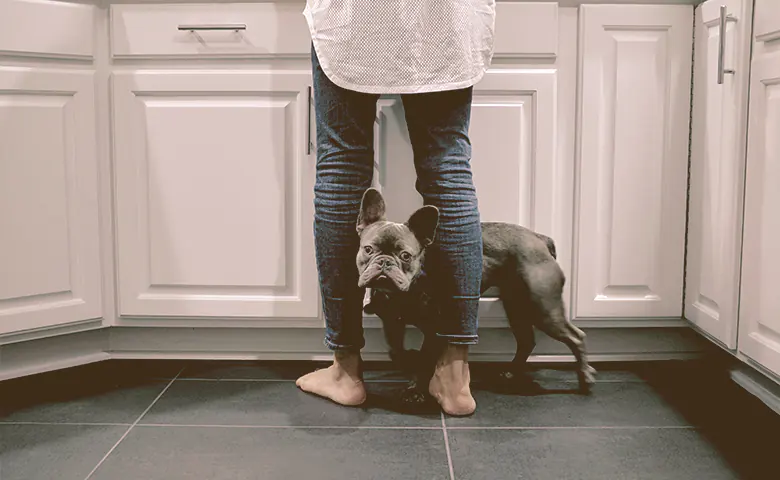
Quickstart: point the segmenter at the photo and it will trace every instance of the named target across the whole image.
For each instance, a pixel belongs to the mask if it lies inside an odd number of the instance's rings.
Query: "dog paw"
[[[423,389],[419,388],[416,382],[412,381],[402,394],[402,403],[409,405],[420,405],[426,403],[428,399],[428,395],[426,393]]]
[[[583,370],[579,372],[579,380],[580,388],[583,393],[590,393],[592,385],[595,383],[595,376],[597,372],[594,368],[590,366],[586,366]]]

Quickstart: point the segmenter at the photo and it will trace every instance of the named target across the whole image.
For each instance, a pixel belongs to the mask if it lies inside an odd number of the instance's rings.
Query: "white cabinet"
[[[96,8],[86,3],[72,3],[50,0],[1,0],[0,5],[0,54],[10,54],[16,56],[28,56],[38,58],[64,58],[86,60],[93,58],[95,17]]]
[[[743,197],[751,36],[752,2],[747,0],[710,0],[696,8],[696,33],[692,139],[691,147],[689,227],[687,255],[685,317],[729,349],[736,348],[737,336],[742,230]],[[726,22],[721,26],[721,5],[725,6]]]
[[[575,281],[575,317],[651,317],[681,317],[684,255],[692,36],[692,10],[691,6],[583,5],[580,12],[581,86],[579,93],[580,108],[579,191],[577,210],[577,253]]]
[[[780,12],[773,1],[756,2],[756,21],[750,89],[750,100],[746,178],[742,272],[739,325],[739,352],[780,376],[780,295],[778,291],[778,273],[780,266],[780,49],[765,43],[780,38]]]
[[[312,237],[314,156],[307,153],[310,132],[309,71],[254,71],[224,69],[218,70],[140,71],[118,72],[113,75],[113,103],[119,302],[120,316],[318,318],[319,306]]]
[[[521,224],[559,239],[563,237],[560,218],[556,218],[556,202],[570,186],[561,182],[566,165],[561,165],[556,154],[556,69],[527,70],[490,70],[474,88],[469,134],[472,144],[471,164],[483,221],[504,221]],[[374,179],[387,198],[388,218],[401,222],[423,203],[415,188],[415,173],[401,98],[379,100],[375,135],[376,169]],[[491,299],[483,299],[480,313],[482,317],[503,317],[500,305]]]
[[[87,72],[21,67],[0,66],[0,335],[75,323],[101,317],[101,279],[98,222],[95,111],[93,73]]]

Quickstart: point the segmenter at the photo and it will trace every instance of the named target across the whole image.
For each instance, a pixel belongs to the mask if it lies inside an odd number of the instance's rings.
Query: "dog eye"
[[[366,254],[370,254],[373,253],[373,250],[371,246],[367,245],[363,247],[364,251]]]
[[[411,254],[410,254],[407,252],[402,252],[400,256],[401,260],[405,262],[410,262],[412,258]]]

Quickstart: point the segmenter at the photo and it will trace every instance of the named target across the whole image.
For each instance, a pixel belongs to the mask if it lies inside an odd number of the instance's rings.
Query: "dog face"
[[[364,194],[357,223],[357,232],[360,238],[360,247],[356,259],[359,276],[359,288],[370,288],[381,291],[408,291],[412,283],[421,271],[425,250],[434,240],[439,217],[438,209],[433,206],[424,206],[413,213],[405,223],[390,222],[385,219],[385,201],[377,189],[370,188]]]

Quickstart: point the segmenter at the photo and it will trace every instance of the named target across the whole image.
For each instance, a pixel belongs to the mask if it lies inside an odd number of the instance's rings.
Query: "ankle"
[[[469,345],[452,344],[448,344],[443,351],[437,363],[438,366],[444,366],[452,364],[456,362],[468,363]]]
[[[362,359],[360,353],[354,352],[345,352],[337,351],[334,355],[334,366],[340,371],[357,380],[362,379]]]

